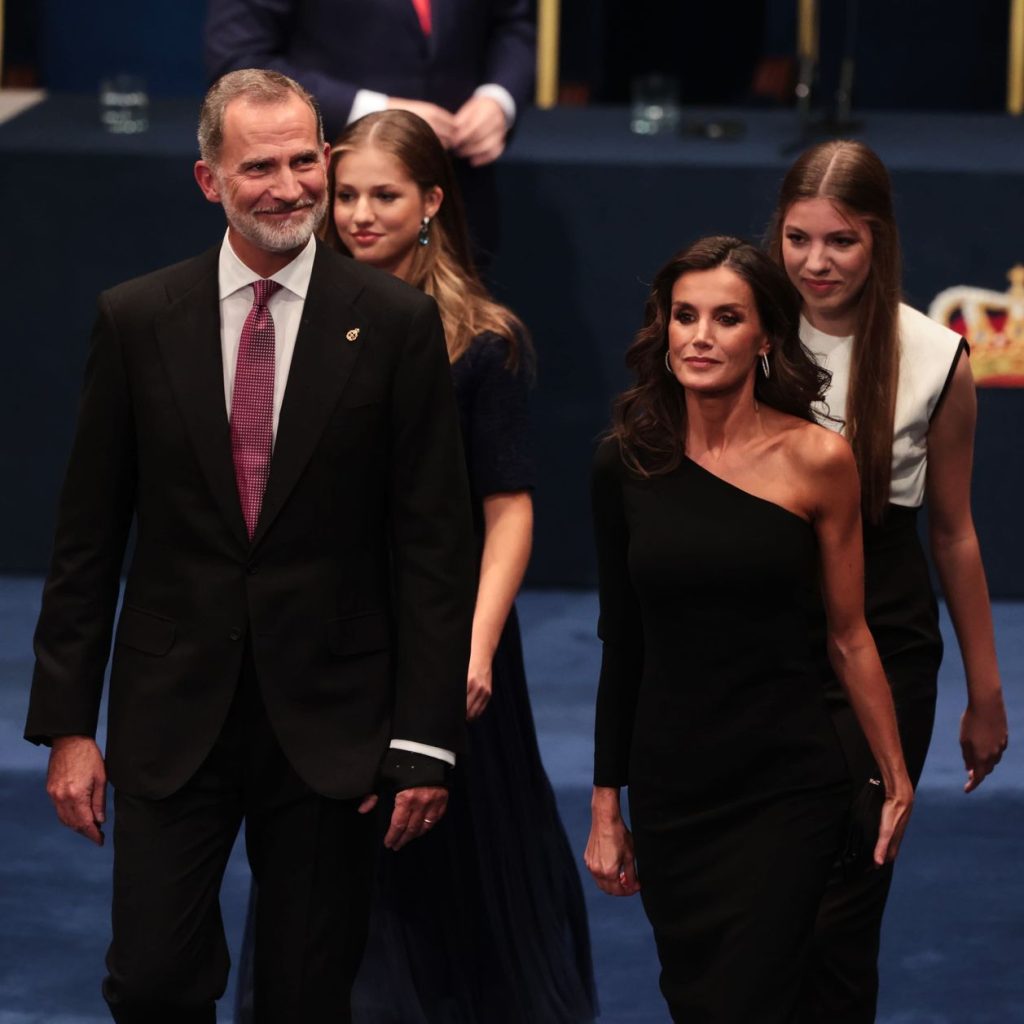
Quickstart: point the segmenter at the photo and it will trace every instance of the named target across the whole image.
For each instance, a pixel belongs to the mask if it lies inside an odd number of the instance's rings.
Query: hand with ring
[[[409,842],[430,830],[442,817],[447,806],[448,792],[446,788],[435,786],[418,786],[401,790],[396,794],[394,808],[389,828],[384,840],[385,847],[397,851]]]

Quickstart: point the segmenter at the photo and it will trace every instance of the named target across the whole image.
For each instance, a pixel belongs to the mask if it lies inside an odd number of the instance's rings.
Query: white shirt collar
[[[251,286],[261,276],[244,264],[233,250],[226,231],[220,251],[218,271],[219,277],[219,300]],[[308,290],[316,249],[316,238],[312,235],[307,244],[294,259],[269,278],[304,300]]]

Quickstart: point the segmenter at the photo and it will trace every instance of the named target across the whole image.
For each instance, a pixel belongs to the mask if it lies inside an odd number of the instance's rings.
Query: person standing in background
[[[811,355],[832,374],[830,387],[816,409],[823,424],[841,431],[851,441],[862,482],[866,613],[892,691],[908,768],[915,787],[922,771],[932,732],[942,643],[931,580],[917,532],[917,510],[927,506],[930,547],[960,646],[967,682],[967,705],[961,720],[960,738],[969,792],[977,788],[998,763],[1007,745],[1007,720],[996,656],[990,602],[969,500],[977,400],[965,340],[901,302],[901,259],[889,174],[872,149],[857,141],[828,141],[805,151],[784,176],[767,246],[802,298],[801,338]],[[872,1024],[876,1013],[880,932],[893,866],[879,870],[851,878],[836,870],[821,904],[799,1020],[805,1024]],[[857,787],[878,772],[872,754],[835,678],[824,664],[831,710]]]

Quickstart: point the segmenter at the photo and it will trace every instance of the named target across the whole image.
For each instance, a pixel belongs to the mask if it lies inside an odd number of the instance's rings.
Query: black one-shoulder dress
[[[652,923],[662,967],[661,987],[674,1019],[689,1024],[765,1024],[792,1021],[816,910],[839,845],[849,793],[848,773],[824,700],[810,632],[818,598],[816,537],[812,525],[790,511],[737,488],[687,459],[672,473],[644,479],[625,468],[616,442],[604,442],[595,459],[593,495],[604,650],[596,726],[595,783],[627,787],[645,912]]]

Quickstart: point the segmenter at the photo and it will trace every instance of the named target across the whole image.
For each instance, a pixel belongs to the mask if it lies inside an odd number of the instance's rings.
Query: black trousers
[[[373,816],[357,814],[358,801],[337,801],[316,794],[295,774],[277,742],[263,706],[251,660],[248,656],[233,704],[215,747],[192,779],[174,795],[157,801],[115,793],[113,930],[103,991],[115,1022],[127,1024],[215,1024],[215,1001],[225,992],[230,964],[219,904],[219,891],[228,858],[241,823],[245,820],[247,855],[262,896],[255,925],[255,1020],[261,1024],[350,1021],[350,992],[366,939],[375,844]]]
[[[878,962],[883,915],[893,878],[893,864],[855,878],[846,878],[838,869],[834,870],[820,905],[801,995],[800,1024],[875,1024],[879,986]],[[885,664],[890,681],[907,681],[907,685],[896,689],[897,715],[907,768],[915,788],[921,775],[932,733],[935,703],[933,684],[937,669],[935,657],[892,659]],[[867,778],[880,775],[865,738],[849,705],[833,708],[833,720],[851,768],[855,793]],[[900,700],[900,690],[908,691],[912,696]],[[909,685],[918,678],[920,686]]]

